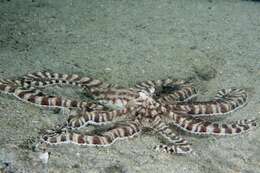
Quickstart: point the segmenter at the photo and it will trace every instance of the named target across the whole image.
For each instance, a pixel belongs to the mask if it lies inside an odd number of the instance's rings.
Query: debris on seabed
[[[113,69],[109,68],[105,68],[105,71],[111,71]]]
[[[47,164],[48,162],[49,156],[49,152],[47,152],[46,150],[44,151],[39,154],[39,158],[43,164]]]
[[[38,158],[45,166],[47,164],[49,159],[50,153],[47,149],[48,149],[47,144],[43,143],[45,144],[39,145],[37,147],[40,151],[39,156],[38,154]]]

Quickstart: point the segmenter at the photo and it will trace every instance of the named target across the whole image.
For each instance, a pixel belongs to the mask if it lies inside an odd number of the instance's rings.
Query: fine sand
[[[172,78],[192,80],[198,88],[202,99],[212,98],[218,89],[233,87],[245,88],[249,94],[249,101],[246,107],[229,115],[216,119],[221,122],[250,118],[257,118],[260,125],[260,2],[254,1],[232,0],[192,0],[186,1],[178,0],[41,0],[0,0],[0,78],[6,78],[18,76],[31,72],[46,70],[62,73],[74,73],[99,79],[124,86],[130,86],[139,81],[151,79],[164,79],[168,77]],[[0,94],[0,173],[36,173],[40,172],[59,173],[162,173],[260,173],[260,131],[258,127],[249,132],[242,135],[229,137],[195,136],[177,130],[180,135],[192,143],[193,154],[182,156],[171,155],[154,151],[153,147],[162,141],[156,134],[148,132],[128,140],[117,141],[114,145],[105,148],[87,147],[82,147],[75,145],[62,145],[49,148],[51,154],[47,164],[43,164],[39,158],[39,152],[35,152],[30,149],[30,139],[36,138],[40,129],[52,127],[56,123],[65,119],[67,115],[24,103],[9,95]],[[84,98],[83,93],[71,89],[56,91],[77,98]]]

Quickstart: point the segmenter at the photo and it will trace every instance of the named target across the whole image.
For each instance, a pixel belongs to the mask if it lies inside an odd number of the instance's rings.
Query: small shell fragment
[[[47,164],[48,162],[49,157],[49,153],[46,151],[44,152],[39,154],[39,158],[43,164]]]

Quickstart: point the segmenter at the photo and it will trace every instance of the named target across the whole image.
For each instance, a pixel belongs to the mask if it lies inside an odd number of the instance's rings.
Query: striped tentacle
[[[202,120],[198,118],[194,118],[190,116],[186,116],[186,114],[181,112],[169,112],[168,116],[169,116],[171,121],[178,127],[188,132],[193,134],[204,135],[211,135],[209,134],[218,135],[230,135],[239,134],[247,131],[255,127],[256,125],[256,121],[254,120],[243,120],[237,121],[233,123],[227,124],[223,123],[214,123]]]
[[[99,109],[103,109],[103,106],[92,102],[82,101],[73,100],[64,98],[63,97],[46,95],[42,92],[39,90],[34,89],[26,90],[18,88],[16,88],[13,95],[19,99],[26,102],[33,103],[33,104],[45,107],[52,107],[65,108],[63,107],[70,108],[77,108],[85,110],[92,110]]]
[[[114,109],[124,109],[129,102],[135,100],[140,96],[138,92],[134,89],[130,89],[115,87],[111,87],[107,88],[96,88],[91,90],[91,92],[93,95],[95,100],[98,100],[99,103],[107,107]]]
[[[31,73],[24,76],[22,78],[27,81],[37,81],[39,82],[39,86],[52,85],[59,84],[74,85],[87,87],[92,88],[93,86],[93,88],[102,86],[103,82],[99,80],[91,78],[92,77],[82,77],[76,74],[72,74],[70,75],[66,74],[56,73],[44,71],[40,71],[40,72]]]
[[[134,86],[140,90],[144,90],[148,92],[155,92],[151,94],[153,94],[157,95],[158,99],[156,99],[158,102],[163,103],[173,103],[182,101],[186,101],[190,99],[195,96],[196,96],[197,92],[197,91],[192,85],[192,84],[185,82],[187,81],[181,80],[166,79],[164,80],[144,81],[139,83]]]
[[[210,101],[201,102],[187,103],[179,103],[175,105],[168,107],[172,107],[171,109],[179,110],[183,110],[184,111],[188,114],[195,116],[202,116],[221,115],[229,113],[230,113],[244,106],[247,102],[247,95],[245,91],[246,90],[232,88],[230,89],[224,89],[220,90],[214,100]]]
[[[74,82],[63,80],[45,79],[47,80],[43,79],[39,79],[41,80],[36,79],[32,80],[24,79],[25,83],[31,87],[38,88],[44,88],[50,86],[57,85],[61,86],[62,85],[70,85],[75,86],[82,87],[82,84],[80,83]]]
[[[153,129],[158,132],[159,132],[161,136],[162,136],[169,141],[169,144],[165,145],[161,144],[154,147],[155,150],[172,154],[187,154],[191,152],[192,150],[190,144],[184,139],[176,135],[171,128],[163,122],[159,116],[157,116],[153,122]]]
[[[168,104],[172,103],[181,102],[189,100],[197,95],[197,90],[191,85],[184,85],[186,86],[182,86],[176,87],[172,89],[171,93],[164,95],[161,96],[156,100],[160,103],[168,103]]]
[[[0,92],[8,94],[13,94],[18,87],[19,86],[15,83],[8,81],[9,82],[2,80],[0,82]]]
[[[107,88],[95,88],[91,89],[91,93],[94,95],[95,99],[104,99],[111,100],[119,98],[121,98],[129,100],[137,98],[139,95],[137,91],[137,90],[129,88],[117,87],[109,87]]]
[[[9,85],[7,84],[11,85],[20,86],[23,80],[15,79],[0,79],[0,84],[4,84]]]
[[[106,87],[112,86],[108,84],[103,84],[103,82],[99,80],[88,77],[81,77],[78,75],[74,74],[70,75],[57,73],[53,73],[44,71],[42,72],[37,72],[29,74],[26,75],[18,79],[1,79],[0,82],[0,91],[7,93],[12,93],[17,87],[27,89],[39,88],[43,88],[47,86],[57,85],[72,85],[87,88]]]
[[[31,81],[20,78],[21,79],[1,79],[0,82],[0,91],[4,92],[5,93],[12,94],[16,92],[14,91],[18,88],[26,90],[33,90],[35,88],[39,88],[44,87],[48,85],[51,85],[51,81]]]
[[[33,103],[36,101],[31,101],[31,98],[38,97],[42,97],[46,95],[41,91],[37,89],[31,88],[22,80],[21,80],[4,79],[0,80],[0,92],[6,93],[7,94],[11,94],[18,98],[19,99],[28,102],[28,101]]]
[[[135,84],[134,88],[136,88],[136,89],[141,91],[145,91],[151,95],[155,95],[155,92],[157,88],[156,85],[157,87],[157,82],[154,80],[146,80],[148,81],[143,81],[136,84]],[[161,80],[158,80],[158,82],[161,82]]]
[[[44,87],[48,85],[52,85],[52,81],[29,81],[22,79],[4,79],[0,80],[0,92],[3,92],[9,94],[13,94],[18,90],[30,90],[32,91],[36,89],[34,88],[40,88]]]
[[[190,146],[191,145],[178,145],[172,144],[164,145],[166,144],[161,144],[159,145],[158,145],[154,147],[155,151],[163,152],[171,154],[188,154],[192,152],[192,150]]]
[[[135,85],[135,89],[136,88],[140,90],[143,90],[148,92],[152,90],[150,89],[156,89],[159,90],[155,92],[161,92],[162,88],[163,87],[169,85],[174,85],[185,82],[182,80],[165,79],[162,80],[149,80],[140,82]]]
[[[31,89],[31,83],[26,81],[23,79],[0,79],[0,92],[1,92],[9,94],[13,94],[17,88],[30,89]]]
[[[67,126],[70,128],[78,128],[83,127],[89,124],[100,125],[109,122],[113,121],[115,118],[126,114],[129,111],[126,109],[122,109],[124,110],[105,111],[94,111],[90,112],[79,110],[81,111],[75,111],[71,113],[67,121]]]
[[[93,136],[70,132],[64,131],[66,132],[61,132],[54,134],[46,134],[42,136],[42,140],[47,143],[51,145],[55,144],[74,143],[72,144],[91,146],[108,146],[112,144],[117,140],[119,139],[123,139],[135,136],[136,135],[141,131],[139,122],[128,122],[127,124],[116,127],[99,135],[93,135]]]

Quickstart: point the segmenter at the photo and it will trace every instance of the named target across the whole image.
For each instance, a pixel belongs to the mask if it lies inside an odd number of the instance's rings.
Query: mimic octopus
[[[247,102],[247,94],[244,89],[232,88],[219,90],[214,98],[209,101],[194,101],[197,92],[192,83],[182,80],[177,80],[167,79],[163,80],[143,81],[130,88],[105,83],[100,80],[94,79],[90,77],[81,77],[75,74],[70,75],[50,72],[46,71],[31,73],[15,79],[4,79],[0,80],[0,92],[10,94],[25,102],[49,108],[68,108],[70,111],[68,118],[65,123],[56,128],[47,130],[41,135],[41,142],[46,143],[49,145],[71,143],[79,145],[96,146],[107,146],[112,144],[118,139],[124,139],[138,135],[145,128],[149,128],[167,139],[168,143],[155,146],[155,150],[165,152],[172,154],[186,154],[192,152],[191,144],[181,137],[177,135],[170,125],[173,125],[180,129],[192,134],[203,135],[228,135],[239,134],[249,130],[256,126],[256,119],[247,119],[241,120],[231,123],[216,123],[203,119],[203,117],[211,117],[226,114],[234,111],[244,106]],[[59,96],[48,95],[42,91],[42,89],[54,85],[62,86],[67,85],[81,87],[88,99],[84,100],[74,100]],[[113,127],[101,133],[90,135],[83,134],[77,131],[80,128],[90,124],[97,125],[102,125],[113,122]]]

